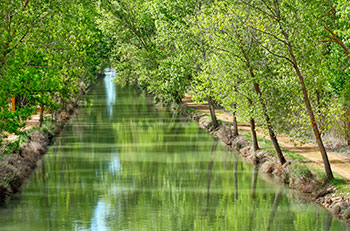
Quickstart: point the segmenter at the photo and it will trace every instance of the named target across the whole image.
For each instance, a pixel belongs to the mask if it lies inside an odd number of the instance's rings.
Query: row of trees
[[[0,6],[0,115],[0,144],[5,132],[21,134],[26,120],[41,107],[41,121],[44,111],[55,110],[61,105],[79,94],[79,84],[88,84],[95,79],[96,73],[100,71],[108,54],[108,42],[97,25],[96,20],[99,16],[97,9],[98,5],[97,1],[80,0],[76,1],[60,0],[49,1],[41,0],[25,0],[21,1],[1,1]],[[9,106],[12,101],[12,107]]]
[[[333,177],[322,138],[324,134],[336,132],[350,146],[350,54],[349,19],[350,2],[345,0],[327,1],[284,0],[178,0],[174,1],[166,0],[106,0],[101,3],[101,12],[105,17],[99,23],[104,33],[114,41],[112,60],[118,72],[117,81],[123,84],[136,84],[154,94],[157,100],[181,102],[185,92],[190,91],[198,103],[208,102],[212,111],[213,126],[217,126],[214,110],[214,103],[233,113],[235,125],[237,120],[236,116],[250,122],[254,149],[260,149],[255,132],[255,123],[267,130],[282,165],[286,162],[275,135],[282,132],[298,137],[308,135],[314,137],[321,152],[328,178]]]

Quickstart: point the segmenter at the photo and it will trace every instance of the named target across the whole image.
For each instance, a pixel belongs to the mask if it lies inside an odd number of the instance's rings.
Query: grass
[[[29,140],[28,135],[36,130],[38,130],[51,137],[54,135],[54,125],[52,121],[51,117],[46,117],[41,128],[36,126],[25,132],[25,133],[21,135],[11,142],[5,142],[3,143],[1,148],[0,149],[0,160],[2,160],[5,156],[10,154],[12,153],[16,153],[20,151],[20,146],[24,143],[28,142]]]
[[[264,149],[270,156],[276,156],[275,149],[274,151],[273,143],[269,140],[265,138],[258,138],[258,141],[260,148]],[[297,161],[303,163],[308,162],[308,159],[305,157],[295,152],[291,151],[287,149],[282,148],[282,151],[285,156],[288,160]],[[250,133],[246,132],[243,132],[245,133],[241,133],[248,139],[251,140],[251,136]]]
[[[336,187],[338,193],[350,193],[350,186],[349,181],[345,180],[347,179],[343,177],[338,174],[333,172],[334,178],[335,179],[329,180],[328,180],[325,172],[319,169],[313,168],[310,169],[317,175],[317,177],[323,182],[327,182],[331,184],[332,186]]]
[[[313,176],[311,172],[308,167],[304,164],[297,162],[293,162],[292,165],[290,172],[290,176],[293,178],[297,179],[306,178],[311,179]]]
[[[306,178],[311,178],[312,176],[311,171],[314,172],[321,181],[324,182],[328,181],[326,174],[322,170],[308,167],[303,163],[310,162],[307,158],[295,152],[282,148],[282,151],[286,158],[293,161],[293,165],[291,173],[291,176],[297,178],[305,177]],[[329,183],[337,188],[337,192],[350,193],[350,185],[348,181],[343,177],[335,173],[334,174],[334,179],[329,182]],[[267,152],[270,155],[276,157],[276,154],[271,141],[265,138],[258,138],[258,141],[260,148]],[[240,135],[251,141],[251,136],[250,132],[246,132],[240,131]],[[240,120],[238,117],[238,123],[242,124],[247,122],[246,121]],[[219,112],[216,114],[223,114],[223,112]],[[210,119],[209,115],[206,116]]]
[[[286,149],[282,149],[283,152],[287,158],[287,159],[295,161],[298,161],[302,163],[308,162],[308,159],[305,157],[297,153]]]

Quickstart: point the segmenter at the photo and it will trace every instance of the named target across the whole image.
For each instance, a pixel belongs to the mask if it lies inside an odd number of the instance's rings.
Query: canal
[[[341,223],[326,211],[314,204],[301,202],[294,197],[293,192],[280,185],[264,180],[265,176],[258,173],[251,164],[244,162],[241,158],[213,139],[206,131],[199,128],[196,122],[184,118],[173,116],[168,110],[154,105],[150,97],[138,94],[133,87],[120,88],[112,82],[113,73],[108,73],[107,77],[91,90],[88,96],[90,103],[80,108],[75,118],[70,121],[61,135],[55,140],[38,169],[19,194],[8,203],[0,208],[0,230],[126,230],[172,230],[176,231],[189,230],[276,230],[280,231],[305,230],[350,230],[349,226]]]

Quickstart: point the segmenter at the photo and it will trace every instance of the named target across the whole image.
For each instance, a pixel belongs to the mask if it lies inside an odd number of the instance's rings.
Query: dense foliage
[[[55,110],[70,99],[78,95],[82,85],[89,85],[96,77],[96,73],[101,70],[107,56],[118,71],[117,81],[122,84],[133,84],[153,94],[158,101],[180,103],[185,93],[190,93],[197,103],[209,103],[214,128],[219,125],[216,119],[214,107],[219,106],[232,113],[235,124],[238,116],[243,121],[250,121],[254,150],[259,149],[255,131],[255,124],[267,130],[281,163],[286,162],[277,140],[277,134],[282,132],[299,138],[314,137],[320,149],[328,177],[333,178],[322,138],[331,134],[338,136],[343,143],[350,145],[350,56],[349,17],[350,3],[344,0],[328,1],[282,0],[141,0],[59,1],[25,0],[21,1],[2,1],[0,15],[0,78],[0,139],[7,133],[21,134],[26,120],[40,107],[42,112]],[[9,106],[15,101],[15,108]]]
[[[0,109],[0,141],[6,133],[22,134],[26,120],[40,108],[42,112],[55,110],[62,104],[79,94],[82,85],[87,85],[96,79],[96,74],[103,66],[103,62],[108,54],[108,44],[106,38],[96,24],[96,20],[99,16],[96,1],[80,0],[76,1],[60,0],[49,1],[39,0],[25,0],[23,1],[1,1],[0,6]],[[9,106],[11,101],[16,103],[13,108]]]
[[[281,132],[301,138],[314,137],[321,151],[328,177],[333,178],[322,138],[329,134],[335,134],[346,144],[350,145],[350,86],[349,63],[350,57],[349,16],[350,4],[343,0],[332,1],[278,0],[210,0],[200,1],[196,0],[178,1],[161,0],[143,1],[110,0],[103,3],[100,11],[107,17],[99,23],[103,31],[116,41],[113,52],[113,62],[118,71],[118,81],[124,84],[131,83],[150,91],[158,100],[180,102],[186,92],[190,92],[198,103],[207,102],[211,105],[219,105],[239,117],[251,122],[253,135],[255,123],[267,129],[281,162],[285,161],[275,135]],[[255,149],[259,148],[256,141]]]

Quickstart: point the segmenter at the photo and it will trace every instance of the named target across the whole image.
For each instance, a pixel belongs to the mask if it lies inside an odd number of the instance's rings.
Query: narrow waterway
[[[155,107],[149,97],[137,94],[133,87],[119,88],[112,83],[112,72],[99,85],[92,89],[89,95],[90,104],[79,109],[78,116],[70,122],[45,157],[38,170],[23,188],[22,192],[0,209],[0,230],[104,230],[172,230],[176,231],[187,230],[276,230],[280,231],[305,230],[319,231],[336,230],[350,230],[349,226],[342,224],[323,209],[314,204],[305,204],[293,198],[292,191],[267,181],[249,164],[217,142],[194,122],[186,119],[173,117],[165,108]]]

